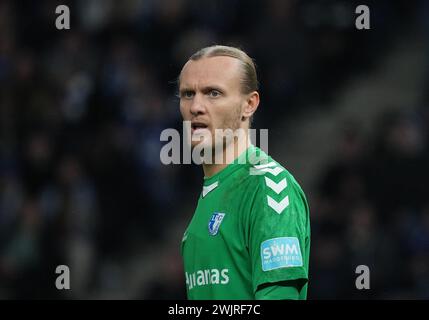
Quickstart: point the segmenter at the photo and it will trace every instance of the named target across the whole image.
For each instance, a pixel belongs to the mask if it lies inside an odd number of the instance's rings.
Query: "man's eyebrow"
[[[225,92],[225,89],[223,87],[216,85],[209,85],[204,87],[200,90],[203,92],[208,92],[212,90],[216,90],[221,92]]]
[[[192,91],[192,92],[195,90],[189,87],[181,87],[183,88],[179,88],[179,93],[182,94],[182,93]]]
[[[218,85],[208,85],[201,88],[200,91],[205,92],[203,93],[208,92],[212,90],[216,90],[221,92],[225,92],[225,89],[222,87]],[[186,86],[182,86],[184,87],[179,88],[179,93],[190,92],[195,92],[195,89]]]

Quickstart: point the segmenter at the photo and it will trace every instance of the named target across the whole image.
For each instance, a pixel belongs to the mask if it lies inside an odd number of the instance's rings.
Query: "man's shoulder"
[[[279,162],[274,159],[265,153],[264,157],[259,158],[253,161],[250,160],[247,165],[242,168],[241,173],[243,175],[248,175],[250,181],[255,184],[263,184],[267,179],[265,178],[277,180],[285,178],[291,182],[289,183],[299,185],[295,178],[288,169]]]
[[[243,184],[249,190],[253,190],[254,197],[260,197],[264,198],[264,203],[276,207],[276,203],[280,203],[279,208],[280,208],[288,202],[298,197],[305,200],[305,195],[300,185],[291,172],[280,163],[267,155],[266,157],[258,161],[250,162],[242,168],[240,175],[242,176],[241,180]]]
[[[279,214],[274,216],[282,215],[286,212],[307,212],[307,208],[308,206],[306,197],[300,185],[292,174],[282,165],[269,156],[266,162],[251,165],[249,169],[249,179],[253,180],[255,193],[254,194],[256,203],[260,203],[263,208],[262,212],[269,212]],[[260,210],[260,207],[255,209]]]

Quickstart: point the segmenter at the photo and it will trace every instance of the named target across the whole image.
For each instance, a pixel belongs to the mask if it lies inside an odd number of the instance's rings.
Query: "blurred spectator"
[[[64,1],[71,9],[71,29],[60,31],[54,28],[56,1],[47,0],[40,2],[2,0],[0,4],[0,298],[71,298],[114,297],[149,298],[185,298],[184,278],[179,252],[180,244],[172,241],[170,227],[183,225],[191,216],[203,174],[193,166],[163,166],[159,160],[161,130],[182,127],[174,82],[183,63],[199,47],[219,43],[238,45],[255,57],[260,77],[263,106],[267,111],[256,115],[256,127],[281,128],[294,120],[294,115],[311,111],[311,106],[327,103],[350,79],[373,68],[396,39],[396,33],[409,27],[417,14],[423,16],[421,28],[427,32],[427,4],[419,1],[412,5],[408,2],[370,1],[373,29],[364,35],[354,29],[354,3],[332,0],[313,1],[271,0],[266,2],[237,0],[204,3],[194,0],[138,1],[89,0]],[[320,173],[320,181],[311,195],[312,233],[309,298],[374,298],[397,297],[428,298],[428,265],[429,208],[425,183],[428,177],[429,115],[423,107],[418,114],[383,115],[375,133],[362,133],[358,123],[346,123],[335,156]],[[359,293],[353,288],[356,264],[368,263],[374,275],[373,290],[370,294]],[[55,289],[55,267],[61,264],[69,265],[73,276],[72,291],[66,294]],[[139,270],[153,270],[155,264],[157,269],[138,283],[134,283]],[[153,247],[160,253],[154,262]],[[129,276],[126,269],[137,270]]]

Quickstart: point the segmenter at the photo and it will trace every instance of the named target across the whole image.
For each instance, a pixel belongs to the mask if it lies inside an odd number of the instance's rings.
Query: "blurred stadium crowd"
[[[159,159],[161,131],[166,128],[182,128],[174,80],[188,56],[202,46],[220,43],[240,46],[256,59],[261,85],[263,111],[257,113],[254,127],[259,128],[284,128],[315,101],[327,104],[349,79],[372,70],[404,30],[415,29],[429,37],[429,9],[423,1],[366,1],[372,11],[370,32],[357,32],[354,26],[354,1],[235,0],[227,1],[168,0],[15,1],[4,0],[0,2],[0,298],[69,298],[116,297],[103,292],[128,291],[126,279],[133,278],[132,270],[145,270],[145,259],[130,268],[123,267],[150,248],[159,248],[159,269],[153,272],[153,281],[133,284],[138,289],[123,296],[142,299],[186,298],[179,253],[180,243],[171,244],[170,227],[185,225],[192,214],[201,186],[202,171],[196,166],[163,166]],[[312,234],[309,298],[429,298],[429,200],[426,183],[429,179],[429,116],[427,99],[411,113],[383,114],[371,137],[361,133],[359,123],[348,123],[338,135],[339,149],[331,163],[322,171],[317,186],[302,186],[311,200]],[[355,267],[365,262],[372,268],[370,293],[364,294],[354,289]],[[67,264],[72,271],[72,291],[60,293],[55,287],[55,266]],[[55,6],[68,3],[71,11],[71,30],[55,30]],[[300,173],[292,172],[298,180]]]

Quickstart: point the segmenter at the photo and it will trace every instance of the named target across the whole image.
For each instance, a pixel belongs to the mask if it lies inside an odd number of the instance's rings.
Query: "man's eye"
[[[209,96],[212,97],[216,97],[220,96],[221,93],[217,90],[212,90],[209,92]]]
[[[194,93],[191,91],[185,91],[182,93],[182,97],[188,99],[193,97]]]

